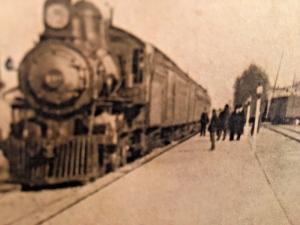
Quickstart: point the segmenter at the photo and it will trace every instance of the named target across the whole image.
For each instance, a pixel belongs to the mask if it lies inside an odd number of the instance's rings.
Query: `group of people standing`
[[[221,139],[224,141],[226,138],[229,131],[229,137],[230,141],[236,140],[240,140],[243,133],[246,120],[244,110],[241,106],[236,106],[233,112],[230,111],[229,105],[225,105],[224,109],[218,113],[214,108],[210,120],[207,112],[203,112],[200,119],[200,136],[205,136],[206,134],[207,127],[210,134],[211,144],[211,150],[215,150],[215,142]]]

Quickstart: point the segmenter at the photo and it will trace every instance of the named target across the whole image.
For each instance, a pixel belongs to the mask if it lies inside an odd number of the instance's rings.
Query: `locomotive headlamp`
[[[50,28],[57,29],[62,29],[68,25],[70,20],[70,12],[66,5],[58,3],[57,3],[49,5],[46,9],[45,15],[45,19],[46,23]]]
[[[44,82],[47,87],[52,89],[55,90],[59,88],[63,83],[63,77],[62,73],[58,70],[51,70],[45,75]]]

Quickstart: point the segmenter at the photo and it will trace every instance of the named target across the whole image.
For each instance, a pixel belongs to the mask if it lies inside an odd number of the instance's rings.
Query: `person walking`
[[[246,120],[245,115],[243,108],[242,108],[238,111],[237,115],[236,124],[237,122],[236,126],[237,140],[239,141],[241,137],[244,132],[244,128]]]
[[[235,135],[237,132],[237,107],[235,107],[235,108],[231,115],[230,114],[229,123],[230,137],[230,141],[233,141],[235,137]]]
[[[218,122],[218,118],[215,108],[212,112],[212,115],[208,129],[209,133],[210,131],[211,148],[212,152],[215,148],[215,138],[217,130]]]
[[[209,117],[207,112],[206,111],[201,114],[200,123],[200,136],[206,136],[206,133],[207,125],[209,122]]]
[[[223,111],[221,112],[219,116],[219,120],[218,135],[217,140],[220,140],[223,133],[223,138],[222,136],[223,142],[226,138],[229,124],[230,111],[229,110],[229,105],[226,104]]]

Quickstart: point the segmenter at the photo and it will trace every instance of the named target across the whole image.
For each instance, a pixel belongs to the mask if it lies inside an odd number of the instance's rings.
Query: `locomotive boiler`
[[[210,99],[206,90],[194,81],[161,51],[131,34],[112,25],[112,19],[88,1],[47,0],[44,7],[44,31],[39,41],[30,52],[26,54],[19,68],[19,88],[22,96],[14,99],[11,105],[12,111],[11,131],[9,137],[2,143],[4,152],[10,163],[11,179],[25,186],[36,186],[77,181],[83,183],[100,176],[123,165],[127,162],[148,153],[154,148],[193,134],[199,129],[199,118],[201,113],[210,108]]]

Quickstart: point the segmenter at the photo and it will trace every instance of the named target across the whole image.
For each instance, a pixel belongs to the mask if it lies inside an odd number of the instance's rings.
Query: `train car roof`
[[[207,89],[206,89],[192,78],[178,66],[178,64],[173,61],[170,57],[165,54],[165,53],[155,46],[151,44],[151,45],[154,49],[156,51],[160,54],[167,60],[183,74],[196,85],[200,88],[205,92],[207,93],[208,92]],[[146,46],[146,42],[141,39],[133,34],[118,27],[112,26],[109,28],[113,30],[113,31],[117,31],[120,35],[121,34],[130,39],[132,39],[137,42],[144,47]]]

